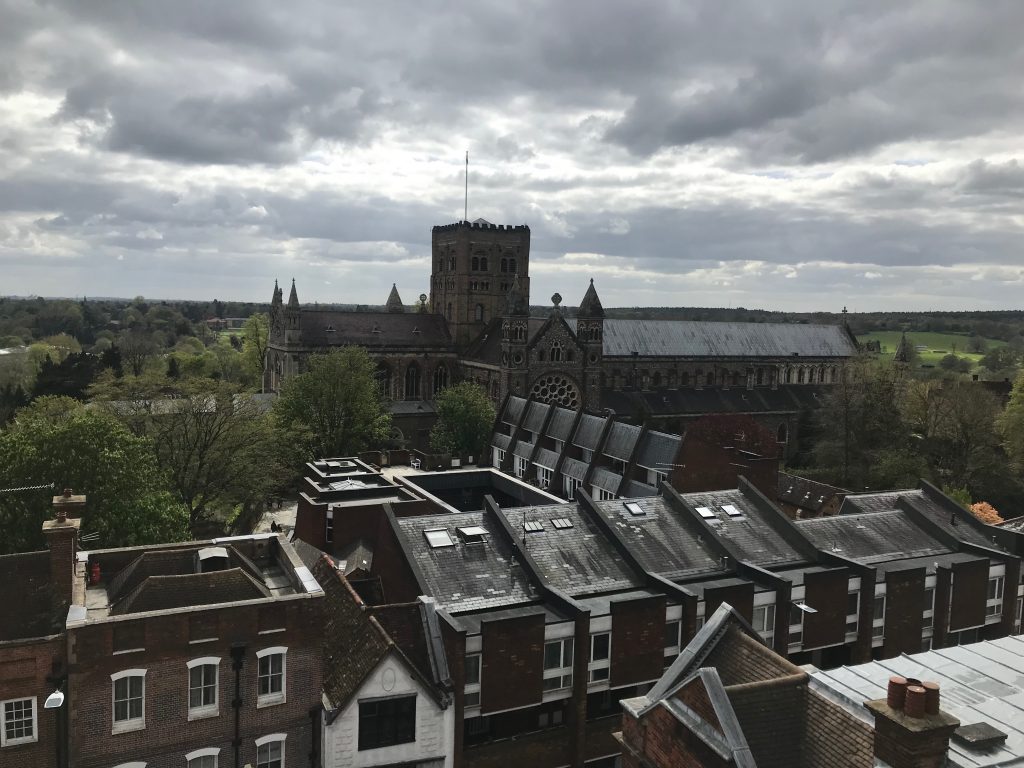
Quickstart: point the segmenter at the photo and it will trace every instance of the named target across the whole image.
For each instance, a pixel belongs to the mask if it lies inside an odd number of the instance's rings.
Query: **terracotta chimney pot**
[[[909,685],[906,690],[906,695],[904,707],[904,712],[908,717],[917,718],[923,717],[925,713],[925,701],[926,695],[925,688],[919,685]]]
[[[927,681],[921,684],[925,691],[925,710],[928,715],[937,715],[940,710],[940,687],[938,683],[933,681]]]
[[[903,676],[894,675],[889,678],[887,693],[887,705],[894,710],[903,710],[908,682]]]

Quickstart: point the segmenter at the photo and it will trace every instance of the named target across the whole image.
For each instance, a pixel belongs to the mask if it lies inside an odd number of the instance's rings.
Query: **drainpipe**
[[[232,745],[234,752],[234,768],[242,768],[241,757],[241,747],[240,722],[242,702],[241,687],[241,679],[246,648],[245,644],[236,643],[231,646],[232,669],[235,673],[235,694],[231,704],[234,711],[234,737],[232,741]]]

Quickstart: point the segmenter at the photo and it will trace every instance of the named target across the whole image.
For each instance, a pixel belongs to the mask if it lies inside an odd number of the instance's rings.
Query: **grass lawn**
[[[983,354],[967,353],[968,336],[964,334],[907,331],[907,337],[911,344],[918,348],[918,364],[938,367],[940,360],[949,353],[971,360],[976,369]],[[881,342],[882,354],[890,357],[894,355],[899,344],[902,333],[898,331],[868,333],[857,337],[861,343],[875,339]],[[984,339],[986,349],[1006,345],[1004,341],[989,339]]]

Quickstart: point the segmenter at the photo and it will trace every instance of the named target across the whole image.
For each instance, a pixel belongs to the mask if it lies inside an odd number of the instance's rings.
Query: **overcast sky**
[[[270,300],[274,279],[296,279],[302,301],[383,303],[394,280],[407,304],[428,290],[430,226],[462,219],[464,151],[470,150],[469,217],[531,226],[533,303],[557,291],[575,305],[592,276],[606,306],[740,306],[790,310],[977,309],[1024,307],[1024,1],[935,0],[604,2],[600,0],[417,2],[310,0],[0,0],[0,294],[93,295]]]

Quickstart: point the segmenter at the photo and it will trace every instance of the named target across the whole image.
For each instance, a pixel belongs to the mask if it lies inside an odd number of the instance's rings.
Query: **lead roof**
[[[391,347],[431,347],[446,350],[451,348],[452,341],[445,319],[440,315],[425,313],[367,312],[351,312],[320,310],[303,310],[301,317],[301,336],[303,344],[309,346],[338,346],[344,344],[357,344],[368,348]]]

